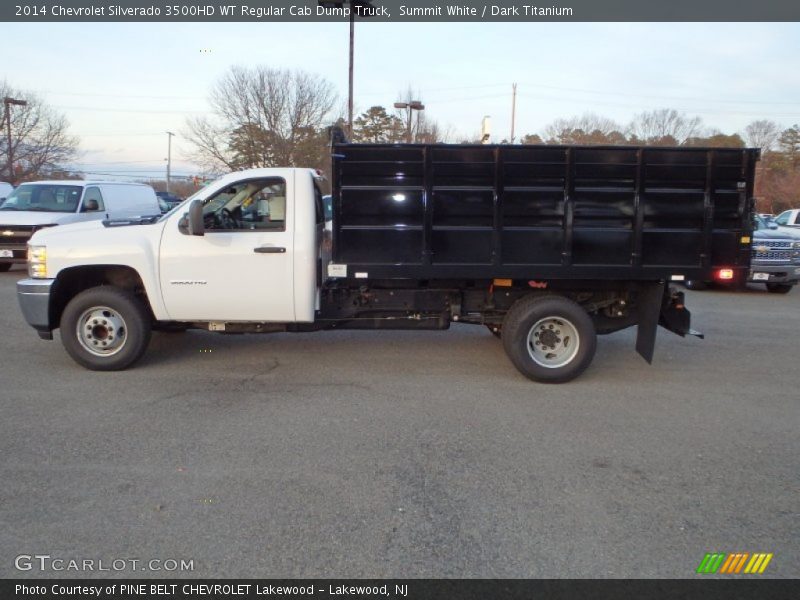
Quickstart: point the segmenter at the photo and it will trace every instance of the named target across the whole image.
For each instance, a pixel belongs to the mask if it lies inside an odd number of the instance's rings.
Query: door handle
[[[286,253],[286,247],[267,246],[262,246],[254,248],[254,253]]]

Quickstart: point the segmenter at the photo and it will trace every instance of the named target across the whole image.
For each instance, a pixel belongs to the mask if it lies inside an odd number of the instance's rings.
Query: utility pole
[[[349,26],[349,63],[348,86],[348,138],[352,140],[353,136],[354,84],[354,37],[355,9],[352,0],[350,5]]]
[[[22,106],[27,106],[27,101],[9,97],[5,97],[3,100],[5,109],[5,115],[7,134],[8,165],[7,165],[9,176],[9,183],[13,185],[15,184],[15,179],[13,171],[13,143],[11,129],[11,105]]]
[[[513,82],[512,87],[512,103],[511,124],[510,143],[513,144],[515,140],[515,122],[516,106],[516,102],[517,84]]]
[[[169,193],[170,191],[171,167],[171,139],[175,134],[169,131],[166,131],[168,138],[168,155],[167,159],[166,180],[166,192]]]

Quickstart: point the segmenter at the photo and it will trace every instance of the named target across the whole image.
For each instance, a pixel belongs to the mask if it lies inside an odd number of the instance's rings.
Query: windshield
[[[765,229],[769,229],[770,224],[774,223],[774,219],[770,218],[766,218],[760,215],[756,214],[754,215],[755,227],[758,230]]]
[[[82,191],[82,186],[53,184],[23,184],[13,191],[10,195],[0,206],[0,211],[28,211],[72,213],[77,211]]]

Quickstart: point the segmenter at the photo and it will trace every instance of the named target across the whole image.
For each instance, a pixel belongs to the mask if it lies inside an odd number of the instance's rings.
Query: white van
[[[12,185],[6,182],[0,182],[0,204],[13,192],[14,188]]]
[[[160,208],[153,188],[142,184],[104,181],[43,181],[22,184],[12,191],[0,206],[0,272],[9,270],[12,264],[26,262],[27,242],[36,230],[46,227],[86,221],[110,219],[117,220],[160,215]]]

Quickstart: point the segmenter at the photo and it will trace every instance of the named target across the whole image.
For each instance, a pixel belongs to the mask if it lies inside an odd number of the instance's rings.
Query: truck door
[[[181,225],[182,211],[172,217],[165,227],[160,246],[160,281],[164,301],[171,319],[185,321],[257,321],[290,322],[295,320],[293,281],[293,255],[294,187],[293,176],[242,179],[218,190],[205,199],[203,212],[205,228],[204,236],[189,235]]]

